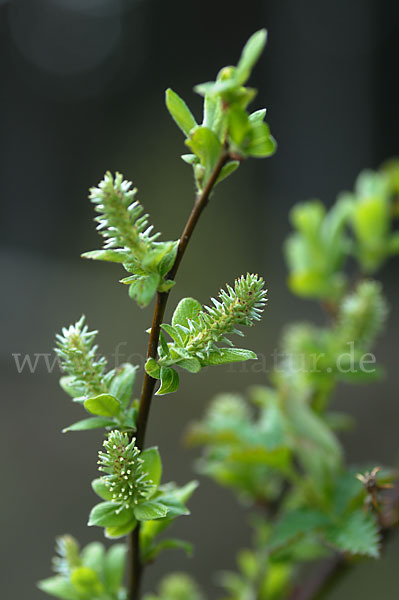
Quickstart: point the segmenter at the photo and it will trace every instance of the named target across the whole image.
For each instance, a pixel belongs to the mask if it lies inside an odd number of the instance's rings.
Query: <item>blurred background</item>
[[[193,238],[170,302],[169,312],[183,295],[192,295],[204,302],[223,284],[246,270],[262,273],[268,282],[270,301],[262,324],[247,333],[246,345],[265,357],[261,364],[208,371],[194,379],[184,374],[179,394],[154,400],[148,443],[158,443],[165,463],[165,477],[181,484],[192,478],[196,453],[183,447],[182,436],[187,423],[200,416],[212,395],[225,390],[245,390],[249,385],[266,383],[268,366],[282,327],[289,321],[308,318],[323,322],[317,305],[294,298],[288,291],[281,245],[289,229],[287,211],[298,201],[318,196],[329,206],[340,190],[350,189],[360,169],[377,167],[384,159],[399,153],[398,78],[399,3],[384,0],[318,1],[189,2],[177,0],[0,0],[1,130],[1,235],[0,357],[2,413],[0,442],[2,455],[0,514],[2,523],[1,598],[45,598],[35,587],[35,581],[49,575],[55,536],[69,531],[83,543],[102,537],[102,529],[86,529],[88,511],[96,501],[88,482],[96,476],[96,455],[101,435],[94,433],[61,435],[61,428],[81,418],[81,410],[59,389],[57,366],[50,373],[42,356],[32,368],[17,369],[21,356],[51,353],[56,332],[85,313],[91,328],[100,329],[99,344],[112,365],[117,351],[120,359],[142,365],[152,307],[140,312],[118,281],[122,274],[118,266],[82,261],[79,253],[100,247],[87,194],[108,169],[121,171],[139,187],[139,197],[164,239],[178,238],[194,197],[190,168],[178,158],[184,151],[183,138],[164,108],[163,92],[169,85],[184,97],[197,115],[202,101],[191,92],[194,84],[214,78],[221,65],[235,63],[244,42],[257,28],[268,27],[269,43],[251,81],[260,90],[252,108],[268,107],[268,121],[280,147],[272,159],[248,162],[216,192]],[[377,349],[377,358],[387,369],[386,381],[367,387],[341,387],[333,402],[358,418],[357,430],[343,439],[351,461],[398,464],[399,381],[397,375],[399,278],[397,263],[391,262],[380,275],[392,309],[387,333]],[[191,503],[193,516],[176,523],[175,533],[194,542],[197,551],[191,561],[178,552],[166,554],[146,575],[145,588],[154,590],[161,574],[173,570],[186,570],[197,576],[212,599],[217,597],[214,572],[234,567],[236,549],[251,542],[246,515],[230,493],[203,479]],[[357,566],[330,598],[343,600],[352,598],[392,600],[399,585],[399,545],[395,539],[381,561]]]

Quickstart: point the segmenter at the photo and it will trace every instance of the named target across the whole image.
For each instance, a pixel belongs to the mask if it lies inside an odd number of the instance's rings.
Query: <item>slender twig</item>
[[[203,191],[197,196],[192,210],[180,238],[175,263],[165,279],[174,280],[180,264],[195,227],[207,203],[223,167],[231,159],[228,151],[223,151],[211,174]],[[143,382],[140,400],[136,434],[136,444],[141,450],[144,446],[146,431],[153,393],[156,381],[145,372]],[[140,524],[138,523],[130,538],[130,551],[131,555],[130,562],[129,600],[138,600],[143,568],[140,558]],[[170,292],[158,292],[156,300],[147,352],[147,358],[156,358],[161,326]]]

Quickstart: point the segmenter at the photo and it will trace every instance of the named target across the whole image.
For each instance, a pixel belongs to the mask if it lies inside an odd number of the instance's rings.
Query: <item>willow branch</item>
[[[203,191],[197,196],[192,210],[180,238],[176,258],[172,268],[165,279],[174,280],[182,259],[197,223],[207,203],[223,167],[231,158],[227,151],[223,151],[211,174]],[[155,386],[157,380],[151,377],[145,372],[142,386],[137,423],[136,438],[136,445],[143,450],[151,403]],[[143,568],[140,558],[140,524],[138,523],[130,538],[130,549],[131,553],[130,572],[129,600],[138,600]],[[147,351],[147,357],[156,359],[161,327],[169,295],[169,292],[158,292],[152,322],[150,336]]]

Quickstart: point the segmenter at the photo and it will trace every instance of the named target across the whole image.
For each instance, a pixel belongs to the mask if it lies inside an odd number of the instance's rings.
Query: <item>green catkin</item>
[[[135,441],[134,437],[130,442],[128,435],[117,430],[113,430],[108,435],[108,439],[104,441],[105,452],[99,450],[99,470],[104,473],[103,479],[112,494],[112,501],[120,505],[119,511],[123,508],[130,508],[146,497],[153,482],[149,479],[148,475],[143,469],[143,460],[140,456],[141,452],[135,445]]]
[[[260,320],[266,301],[267,290],[263,289],[264,281],[258,275],[249,274],[242,276],[236,280],[233,288],[227,284],[226,289],[219,292],[218,299],[212,298],[213,307],[205,306],[195,319],[189,321],[189,337],[184,345],[189,353],[201,355],[215,348],[214,344],[222,341],[232,345],[226,336],[235,333],[239,335],[243,335],[237,327],[241,325],[252,326],[254,322]]]
[[[153,242],[159,237],[159,233],[151,235],[153,227],[148,225],[148,214],[143,214],[144,210],[141,204],[135,198],[137,190],[130,181],[124,180],[122,174],[116,173],[115,177],[108,171],[97,187],[90,189],[90,199],[95,205],[96,212],[101,213],[94,219],[98,222],[97,231],[105,238],[104,249],[122,249],[130,251],[132,255],[131,260],[135,259],[140,261],[152,248]]]
[[[93,343],[98,331],[89,331],[88,327],[85,323],[85,318],[83,315],[80,320],[67,328],[63,328],[62,335],[57,334],[56,338],[57,342],[56,352],[61,361],[61,367],[68,375],[74,378],[74,384],[80,387],[85,395],[96,395],[107,392],[107,386],[104,379],[107,362],[104,357],[97,357],[98,346]]]

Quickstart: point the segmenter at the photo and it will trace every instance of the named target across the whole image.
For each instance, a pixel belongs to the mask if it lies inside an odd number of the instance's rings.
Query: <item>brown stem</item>
[[[199,218],[208,202],[210,195],[224,165],[231,159],[228,151],[223,151],[211,174],[203,191],[197,196],[192,210],[180,238],[175,263],[165,279],[174,280],[178,269],[186,249]],[[136,444],[140,449],[144,449],[145,438],[152,397],[156,381],[145,372],[143,382],[140,400],[136,434]],[[129,600],[138,600],[140,592],[140,586],[143,568],[140,558],[140,524],[138,523],[130,538],[130,548],[131,556],[130,565]],[[147,352],[147,358],[156,358],[161,326],[170,292],[158,292],[156,300]]]

